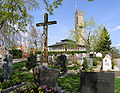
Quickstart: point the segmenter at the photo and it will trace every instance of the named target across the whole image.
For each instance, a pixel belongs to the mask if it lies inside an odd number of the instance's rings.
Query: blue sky
[[[120,45],[120,0],[95,0],[92,2],[88,2],[88,0],[76,0],[77,2],[77,7],[79,10],[80,11],[84,10],[85,19],[89,20],[92,16],[97,24],[103,24],[109,31],[110,36],[112,41],[112,46],[118,47],[117,46],[119,43]],[[48,45],[50,45],[60,41],[61,40],[69,37],[70,31],[72,28],[74,31],[75,27],[75,0],[63,0],[62,6],[58,6],[60,7],[54,11],[54,15],[49,15],[49,21],[57,20],[57,24],[53,25],[50,25],[48,29]],[[46,11],[42,8],[32,12],[31,13],[34,17],[34,24],[41,22],[43,22],[44,14]],[[43,31],[42,27],[39,27],[39,28],[41,32]]]

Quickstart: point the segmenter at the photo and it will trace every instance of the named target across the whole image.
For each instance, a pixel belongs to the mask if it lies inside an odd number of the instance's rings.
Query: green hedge
[[[14,58],[22,58],[22,51],[21,50],[13,49],[8,51],[10,52],[9,53],[14,56],[12,57]]]
[[[48,55],[54,54],[55,55],[63,53],[68,54],[81,53],[87,53],[87,51],[50,51],[49,50]],[[43,52],[42,51],[38,51],[37,53],[36,51],[36,56],[38,54],[42,54]]]

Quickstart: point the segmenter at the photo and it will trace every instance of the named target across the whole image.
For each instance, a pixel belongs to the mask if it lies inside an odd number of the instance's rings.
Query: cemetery
[[[76,2],[69,1],[75,4],[75,9],[74,18],[68,18],[73,14],[73,10],[69,9],[72,13],[70,14],[66,11],[66,13],[57,11],[58,16],[56,17],[57,14],[53,15],[54,9],[63,4],[68,3],[68,1],[62,0],[52,0],[54,1],[40,0],[40,3],[36,0],[10,0],[8,3],[8,0],[0,1],[1,8],[0,13],[3,15],[0,15],[0,93],[120,93],[120,51],[117,47],[112,47],[114,43],[109,30],[107,26],[98,25],[91,16],[90,21],[84,19],[86,14],[84,10],[83,9],[80,13],[79,9],[81,7],[77,6],[78,0],[73,0]],[[70,27],[70,29],[73,22],[75,30],[70,30],[69,32],[70,36],[67,38],[68,31],[63,33],[63,31]],[[39,14],[39,18],[35,17],[37,21],[35,21],[35,27],[32,19],[32,14],[35,16]],[[87,0],[87,2],[94,4],[99,1],[91,0]],[[40,9],[44,8],[45,6],[45,10],[40,10],[38,14],[34,12],[39,10],[36,9]],[[59,19],[56,21],[49,21],[53,18],[58,18],[59,15]],[[119,25],[117,28],[111,28],[110,30],[118,30],[120,27]],[[43,22],[38,23],[42,18]],[[62,22],[61,28],[59,22]],[[98,3],[97,7],[101,8]],[[75,19],[74,23],[71,19]],[[50,43],[54,41],[54,45]],[[36,10],[32,13],[31,10],[35,10]],[[60,40],[62,42],[55,42]],[[92,14],[91,12],[86,15]],[[62,16],[64,19],[63,21]],[[52,33],[51,28],[53,31]],[[64,16],[67,15],[67,17]]]

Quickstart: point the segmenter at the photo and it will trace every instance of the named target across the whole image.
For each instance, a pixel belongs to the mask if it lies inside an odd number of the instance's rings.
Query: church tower
[[[81,44],[79,45],[84,45],[84,41],[82,37],[84,37],[84,27],[83,29],[84,23],[84,10],[81,12],[80,13],[77,7],[75,14],[75,29],[77,37],[76,39],[77,43]]]

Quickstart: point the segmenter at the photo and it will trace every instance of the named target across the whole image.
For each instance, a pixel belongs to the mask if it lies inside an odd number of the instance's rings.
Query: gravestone
[[[37,54],[37,61],[40,62],[40,58],[41,54]]]
[[[53,59],[51,54],[49,57],[48,55],[48,62],[49,64],[53,64]]]
[[[28,69],[30,69],[36,66],[37,62],[36,59],[37,59],[35,55],[33,55],[32,51],[27,59],[27,61],[26,65]]]
[[[97,52],[96,57],[102,57],[102,53],[98,53]]]
[[[79,64],[82,65],[84,60],[83,59],[82,54],[79,54],[78,59]]]
[[[49,87],[58,87],[57,80],[58,77],[60,72],[58,69],[52,69],[45,66],[36,66],[33,71],[34,79],[36,84],[43,85],[47,85]]]
[[[11,54],[6,54],[8,55],[3,55],[2,58],[2,72],[4,80],[9,80],[10,78],[10,74],[13,70],[13,59]]]
[[[93,66],[93,58],[87,58],[88,68],[92,68]]]
[[[67,56],[68,65],[71,65],[72,63],[72,56],[70,55]]]
[[[61,67],[61,71],[66,72],[67,70],[66,65],[66,61],[67,59],[65,55],[63,54],[57,57],[57,62],[60,66]]]
[[[105,71],[112,70],[112,58],[108,53],[103,60],[103,71]]]
[[[81,72],[80,77],[80,93],[114,93],[114,79],[115,77],[114,72]]]

